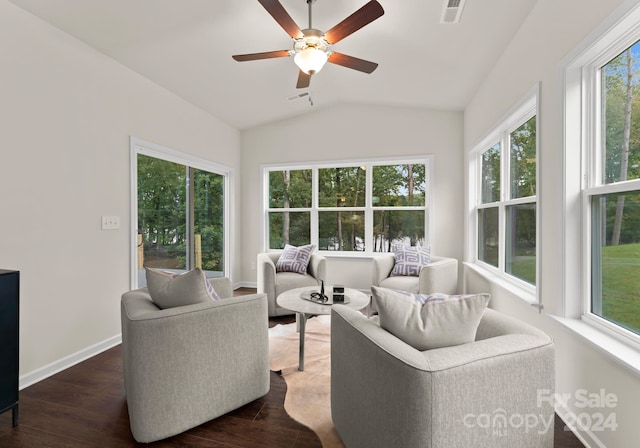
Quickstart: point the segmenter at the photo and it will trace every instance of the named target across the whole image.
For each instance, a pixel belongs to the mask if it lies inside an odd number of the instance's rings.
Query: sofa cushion
[[[286,291],[296,288],[314,286],[318,286],[318,282],[312,275],[302,275],[290,272],[277,273],[275,288],[276,297]]]
[[[298,247],[286,244],[285,247],[276,264],[276,272],[292,272],[300,274],[306,274],[311,255],[316,245],[311,244]]]
[[[421,269],[430,263],[430,247],[422,246],[414,246],[394,245],[393,249],[395,257],[395,263],[390,276],[419,276]]]
[[[218,295],[202,270],[198,268],[188,272],[181,274],[165,272],[157,269],[145,268],[147,285],[151,298],[158,307],[162,309],[188,305],[220,299]]]
[[[479,323],[490,299],[490,294],[449,295],[441,294],[422,295],[406,293],[373,286],[372,291],[378,310],[380,326],[391,333],[404,342],[421,351],[463,344],[474,341]]]

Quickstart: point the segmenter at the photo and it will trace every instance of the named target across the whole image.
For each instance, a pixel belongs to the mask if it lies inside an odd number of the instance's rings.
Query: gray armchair
[[[304,275],[290,272],[282,272],[276,273],[276,264],[282,251],[261,253],[257,257],[257,293],[266,293],[268,300],[268,313],[270,317],[291,314],[295,313],[277,305],[276,298],[283,292],[295,288],[320,285],[321,281],[326,281],[326,258],[316,253],[312,253],[310,259],[307,269],[307,274]]]
[[[394,446],[406,448],[553,448],[554,400],[539,400],[539,392],[548,398],[554,391],[554,349],[552,340],[538,329],[490,309],[486,310],[478,328],[475,342],[421,352],[401,341],[361,314],[343,305],[333,305],[331,324],[331,413],[336,430],[347,447],[384,448]]]
[[[231,411],[264,395],[269,391],[270,379],[268,360],[268,324],[266,295],[260,294],[231,298],[232,290],[228,278],[209,279],[223,300],[160,310],[152,301],[146,287],[124,293],[121,300],[122,346],[124,381],[132,435],[139,442],[152,442],[180,433]]]
[[[458,261],[453,258],[432,256],[430,263],[421,270],[419,277],[405,276],[390,276],[395,263],[395,257],[393,253],[386,253],[373,258],[373,272],[372,285],[376,286],[422,294],[428,294],[437,292],[447,294],[456,294],[458,287]]]

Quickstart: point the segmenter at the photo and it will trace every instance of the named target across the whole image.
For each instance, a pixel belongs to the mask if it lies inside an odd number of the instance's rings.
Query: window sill
[[[336,259],[347,260],[351,259],[360,260],[370,260],[376,257],[377,254],[361,252],[348,253],[344,252],[324,251],[319,250],[318,253],[328,259]]]
[[[537,306],[538,302],[535,287],[527,288],[522,286],[515,281],[510,280],[504,275],[498,271],[494,271],[483,266],[477,263],[468,262],[464,262],[463,265],[488,280],[520,299],[532,306]]]
[[[549,316],[576,334],[580,336],[601,352],[625,368],[640,376],[640,352],[630,345],[623,342],[612,336],[585,322],[581,319],[561,317],[550,313]]]

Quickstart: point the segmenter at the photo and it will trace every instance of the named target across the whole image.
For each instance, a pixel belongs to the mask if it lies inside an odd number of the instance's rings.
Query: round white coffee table
[[[305,329],[307,318],[314,315],[327,315],[331,314],[332,303],[322,304],[303,299],[301,296],[304,293],[317,292],[321,289],[318,285],[314,287],[305,287],[292,289],[284,292],[279,295],[276,300],[277,304],[282,307],[295,312],[299,329],[299,336],[300,340],[299,349],[299,370],[304,372],[304,351]],[[355,289],[344,288],[345,303],[342,304],[359,311],[368,305],[370,300],[369,296]],[[328,296],[331,297],[332,287],[325,287]]]

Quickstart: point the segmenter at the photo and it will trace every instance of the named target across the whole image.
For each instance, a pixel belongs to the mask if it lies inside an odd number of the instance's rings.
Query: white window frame
[[[564,224],[563,228],[564,308],[559,314],[564,318],[578,319],[594,329],[640,351],[640,336],[591,312],[591,263],[592,249],[590,200],[593,195],[640,190],[640,179],[608,184],[601,184],[602,167],[598,156],[601,144],[600,124],[601,112],[600,83],[600,68],[640,39],[640,7],[635,1],[631,8],[628,3],[622,5],[575,50],[561,63],[561,74],[563,83],[564,149]],[[603,346],[609,352],[612,344]]]
[[[540,152],[539,148],[540,134],[539,84],[537,84],[499,120],[497,125],[467,151],[468,205],[467,244],[465,248],[465,259],[477,269],[497,279],[519,297],[533,305],[541,306],[538,294],[541,279],[540,270],[541,251],[540,224]],[[536,285],[531,284],[506,272],[506,207],[514,205],[536,203]],[[510,195],[510,134],[534,116],[536,120],[536,195],[512,199]],[[479,259],[478,254],[479,234],[477,213],[479,209],[484,209],[498,207],[499,223],[499,239],[498,268]],[[500,197],[498,201],[482,204],[482,155],[499,143],[501,148],[500,161]]]
[[[431,246],[433,224],[433,155],[425,156],[402,157],[391,159],[386,158],[366,159],[356,159],[345,161],[320,161],[304,163],[270,164],[261,165],[262,178],[263,218],[261,222],[261,242],[263,252],[279,250],[269,248],[269,212],[282,212],[287,210],[298,212],[310,212],[310,228],[311,244],[318,246],[319,239],[318,220],[318,212],[323,211],[364,211],[365,217],[365,251],[338,251],[318,250],[327,257],[371,258],[383,252],[373,252],[373,212],[379,210],[417,210],[425,212],[425,246]],[[372,204],[372,171],[373,166],[400,165],[407,164],[425,164],[425,206],[379,207]],[[318,170],[327,168],[350,167],[357,166],[366,167],[366,202],[364,207],[318,207]],[[269,172],[284,170],[312,170],[312,208],[269,208]]]
[[[137,160],[139,154],[144,155],[210,172],[224,176],[224,276],[229,277],[233,285],[231,246],[233,228],[232,217],[233,192],[231,187],[233,183],[233,169],[224,165],[200,158],[169,148],[134,137],[130,137],[130,182],[131,224],[130,229],[131,237],[130,241],[131,253],[130,279],[131,289],[138,289],[138,243],[137,234],[138,230],[137,171]]]

